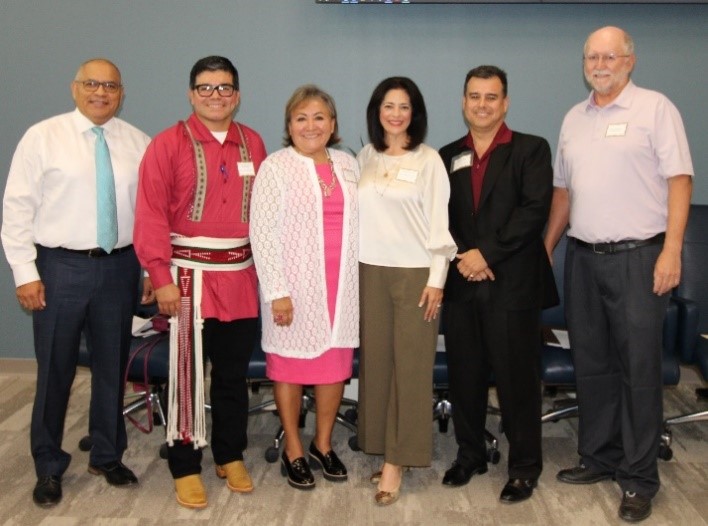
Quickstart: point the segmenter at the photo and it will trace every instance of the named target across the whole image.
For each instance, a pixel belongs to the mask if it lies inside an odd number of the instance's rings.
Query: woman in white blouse
[[[303,385],[315,385],[316,431],[307,453],[311,465],[322,469],[327,481],[347,480],[347,470],[332,449],[331,434],[343,392],[344,381],[351,377],[353,351],[359,344],[358,279],[357,259],[358,239],[357,187],[359,166],[351,155],[328,147],[338,142],[335,102],[329,95],[311,84],[297,88],[287,103],[285,113],[285,148],[268,156],[260,166],[254,186],[251,209],[250,238],[261,291],[262,347],[266,353],[268,377],[274,381],[274,397],[285,435],[285,444],[281,458],[283,475],[287,475],[289,484],[298,489],[312,489],[315,484],[299,434],[298,426]]]
[[[427,115],[422,95],[413,81],[402,76],[384,79],[375,89],[367,109],[367,125],[371,143],[365,146],[357,157],[361,173],[359,185],[361,312],[362,334],[360,365],[358,438],[360,447],[367,453],[384,455],[382,470],[371,475],[371,482],[378,484],[375,500],[378,505],[386,505],[398,500],[403,466],[430,466],[432,456],[431,415],[432,372],[437,341],[438,317],[448,265],[456,253],[456,246],[448,230],[449,181],[443,162],[436,151],[422,142],[427,131]]]

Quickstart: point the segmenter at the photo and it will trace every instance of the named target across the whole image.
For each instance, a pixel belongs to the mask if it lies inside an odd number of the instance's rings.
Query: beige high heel
[[[392,504],[397,501],[400,495],[400,484],[399,487],[392,491],[386,491],[380,490],[376,493],[374,498],[377,505],[382,506],[386,506]]]
[[[382,490],[380,486],[380,478],[377,488],[377,492],[374,497],[375,503],[380,506],[386,506],[392,504],[397,501],[400,495],[400,489],[402,482],[404,468],[402,466],[398,466],[400,473],[400,477],[398,485],[395,489],[388,491]],[[371,478],[373,479],[376,474],[382,476],[382,472],[374,473]]]

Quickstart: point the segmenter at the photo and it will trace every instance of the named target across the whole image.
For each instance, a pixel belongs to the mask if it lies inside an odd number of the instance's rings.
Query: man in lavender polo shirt
[[[555,166],[553,200],[545,243],[549,255],[569,222],[565,282],[566,312],[575,365],[580,416],[578,451],[582,460],[578,466],[560,471],[557,478],[565,483],[588,484],[615,477],[624,493],[618,515],[629,522],[641,521],[651,514],[651,500],[659,489],[657,457],[662,421],[662,323],[671,290],[678,285],[681,274],[681,248],[690,203],[693,169],[682,121],[677,109],[664,95],[635,86],[629,78],[636,60],[632,38],[620,28],[605,27],[590,34],[584,48],[584,74],[593,91],[588,98],[568,111],[561,129]]]

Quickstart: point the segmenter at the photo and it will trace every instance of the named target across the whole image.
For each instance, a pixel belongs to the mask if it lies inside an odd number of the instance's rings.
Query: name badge
[[[451,164],[451,172],[454,172],[460,169],[470,167],[472,163],[472,152],[465,152],[453,158]]]
[[[395,179],[408,182],[415,182],[417,178],[418,172],[417,170],[407,169],[400,169]]]
[[[616,123],[614,124],[609,124],[606,133],[606,137],[625,137],[628,123]]]
[[[348,182],[358,183],[354,171],[350,169],[343,169],[343,173],[344,179]]]
[[[249,176],[255,176],[255,171],[253,162],[237,162],[237,166],[240,177]]]

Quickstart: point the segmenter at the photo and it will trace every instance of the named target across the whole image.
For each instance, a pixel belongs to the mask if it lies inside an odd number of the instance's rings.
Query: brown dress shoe
[[[206,492],[199,474],[195,474],[175,479],[176,499],[179,504],[186,508],[193,509],[201,509],[207,507],[207,501]]]
[[[226,484],[229,489],[234,492],[245,493],[249,493],[253,491],[254,487],[252,481],[243,461],[235,461],[222,465],[215,465],[216,474],[219,478],[226,479]]]

